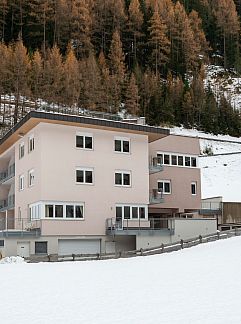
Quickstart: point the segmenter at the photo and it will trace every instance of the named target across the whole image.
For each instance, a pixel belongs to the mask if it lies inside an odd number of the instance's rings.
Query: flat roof
[[[167,136],[171,133],[168,129],[146,125],[141,125],[133,123],[96,118],[92,117],[80,116],[48,112],[36,111],[31,111],[3,136],[0,140],[0,154],[1,154],[14,144],[19,138],[19,135],[28,133],[32,129],[41,122],[48,123],[91,128],[100,129],[111,131],[116,131],[126,133],[131,133],[143,135],[148,135],[148,141],[152,142]]]

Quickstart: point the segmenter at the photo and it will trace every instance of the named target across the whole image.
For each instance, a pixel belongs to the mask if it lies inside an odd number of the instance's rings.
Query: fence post
[[[141,247],[140,250],[141,256],[143,256],[143,249]]]
[[[235,236],[237,236],[237,228],[235,228]]]
[[[49,263],[51,261],[51,257],[48,253],[47,258],[48,256],[48,261]]]
[[[75,260],[75,254],[72,254],[72,258],[74,262]]]
[[[199,243],[202,244],[202,235],[200,235],[199,238]]]
[[[219,241],[220,237],[220,232],[218,230],[217,234],[217,238]]]
[[[180,240],[181,248],[182,250],[184,247],[184,243],[183,239]]]
[[[161,249],[162,253],[164,253],[164,244],[162,242]]]

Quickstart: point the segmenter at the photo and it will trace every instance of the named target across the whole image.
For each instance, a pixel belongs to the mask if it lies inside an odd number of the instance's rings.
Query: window
[[[191,166],[193,167],[197,167],[197,159],[195,157],[191,157]]]
[[[90,134],[77,134],[76,137],[76,147],[79,148],[87,149],[92,150],[93,148],[93,136]]]
[[[4,240],[0,240],[0,247],[4,247]]]
[[[83,218],[83,206],[77,205],[75,207],[75,217],[78,218]]]
[[[131,184],[131,173],[126,171],[117,171],[119,172],[115,172],[115,185],[124,186],[130,186]]]
[[[47,254],[47,242],[43,241],[41,242],[35,242],[35,254]]]
[[[130,219],[130,210],[131,212],[130,206],[124,206],[124,219]]]
[[[171,194],[171,181],[169,180],[162,180],[158,181],[158,192],[160,193],[167,194]]]
[[[65,203],[57,202],[55,203],[49,203],[44,205],[45,211],[45,218],[66,219],[72,219],[76,218],[79,219],[83,219],[84,217],[84,205],[79,203],[75,203],[71,204],[72,203]],[[39,207],[39,217],[37,218],[40,218],[40,209],[41,205],[36,205],[36,208]],[[33,207],[30,208],[33,209]]]
[[[89,184],[93,184],[93,169],[77,169],[76,172],[76,183]]]
[[[192,195],[196,195],[197,193],[197,183],[196,182],[192,182],[191,185],[191,193]]]
[[[178,166],[183,166],[184,162],[184,157],[182,156],[178,156]]]
[[[159,165],[162,165],[163,163],[163,154],[157,154],[157,160]]]
[[[145,219],[145,208],[143,207],[139,207],[139,218],[141,219]]]
[[[176,155],[172,155],[171,158],[172,165],[175,165],[173,166],[177,165],[177,156]]]
[[[114,142],[115,150],[115,152],[126,153],[130,153],[130,141],[129,139],[121,138],[116,138]]]
[[[138,207],[132,207],[132,218],[134,219],[138,219]]]
[[[54,206],[52,205],[45,205],[45,217],[48,218],[53,218],[54,214]]]
[[[55,217],[58,218],[63,218],[63,205],[55,205]]]
[[[24,175],[20,175],[19,178],[19,189],[20,191],[24,190]]]
[[[129,219],[137,220],[138,219],[146,219],[147,215],[147,207],[145,206],[126,205],[119,205],[117,206],[116,207],[116,220]]]
[[[20,142],[19,149],[19,159],[23,158],[24,156],[24,142],[22,142],[21,144]]]
[[[74,218],[74,206],[72,205],[66,205],[66,218]]]
[[[29,187],[33,186],[34,184],[34,170],[30,170],[29,173]]]
[[[169,165],[170,163],[170,156],[166,154],[164,154],[164,163],[165,165]]]
[[[185,156],[185,166],[190,166],[191,165],[191,161],[190,163],[191,160],[190,157]]]
[[[29,143],[28,141],[29,148],[28,146],[29,153],[33,151],[35,146],[34,136],[32,134],[29,138]]]

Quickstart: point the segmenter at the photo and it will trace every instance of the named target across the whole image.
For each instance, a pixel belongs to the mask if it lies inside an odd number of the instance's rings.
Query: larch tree
[[[0,23],[1,27],[0,32],[0,40],[3,42],[5,38],[6,19],[9,8],[8,1],[6,0],[2,0],[0,3]]]
[[[138,91],[138,87],[136,81],[136,79],[134,73],[132,73],[130,77],[126,92],[125,109],[126,109],[128,113],[136,116],[139,114],[140,106],[139,101],[140,99]]]
[[[40,100],[44,95],[44,91],[43,93],[44,85],[43,83],[44,77],[43,60],[39,51],[37,50],[36,50],[32,58],[31,63],[30,79],[31,91],[31,96],[34,100],[36,108],[37,107],[39,98]]]
[[[111,86],[111,82],[110,71],[107,64],[104,53],[102,50],[99,55],[98,62],[99,67],[100,71],[101,81],[102,87],[103,93],[102,91],[102,96],[103,110],[108,111],[109,109],[110,104],[111,100],[111,92],[110,94]]]

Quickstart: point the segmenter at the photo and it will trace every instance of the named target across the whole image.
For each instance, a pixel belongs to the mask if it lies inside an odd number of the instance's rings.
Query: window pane
[[[122,185],[122,174],[120,173],[115,173],[115,184],[118,185]]]
[[[130,152],[130,145],[129,141],[123,141],[123,152]]]
[[[83,183],[84,181],[84,174],[83,170],[76,170],[76,182],[78,182]]]
[[[191,191],[192,195],[196,195],[196,185],[197,184],[193,183],[191,185]]]
[[[185,157],[185,166],[190,166],[190,157]]]
[[[138,207],[132,207],[132,218],[137,219],[138,217]]]
[[[146,218],[145,217],[145,208],[144,207],[140,207],[139,210],[141,220],[142,219]]]
[[[4,247],[4,240],[0,240],[0,247]]]
[[[47,242],[35,242],[35,254],[47,254]]]
[[[158,192],[163,192],[163,182],[158,182]]]
[[[170,156],[165,154],[164,155],[164,164],[170,164]]]
[[[126,185],[130,185],[130,174],[123,174],[123,181],[124,183],[122,184]]]
[[[49,217],[52,218],[53,216],[53,205],[45,205],[45,217]]]
[[[55,205],[55,217],[63,218],[63,205]]]
[[[158,164],[162,165],[163,163],[163,154],[157,154]]]
[[[128,206],[124,206],[124,219],[130,219],[130,207]]]
[[[85,171],[85,182],[88,183],[93,183],[93,180],[92,171]]]
[[[166,193],[170,193],[171,192],[170,187],[170,183],[169,182],[165,182],[164,185],[164,192]]]
[[[172,155],[171,160],[172,158],[172,165],[177,165],[177,156],[176,155]]]
[[[85,139],[85,148],[90,149],[92,149],[92,137],[90,137],[86,136]]]
[[[116,220],[118,220],[122,219],[122,207],[118,206],[116,208]]]
[[[66,205],[66,218],[74,218],[74,206],[70,205]]]
[[[77,218],[83,218],[83,206],[75,206],[76,219]]]
[[[183,156],[178,156],[178,164],[179,166],[183,166]]]
[[[120,152],[121,152],[121,141],[119,140],[115,140],[115,151]]]
[[[192,167],[196,167],[197,165],[197,161],[195,157],[192,157],[191,159],[191,163]]]
[[[84,141],[82,140],[84,140],[83,136],[76,136],[76,147],[81,148],[85,147],[84,146]]]

